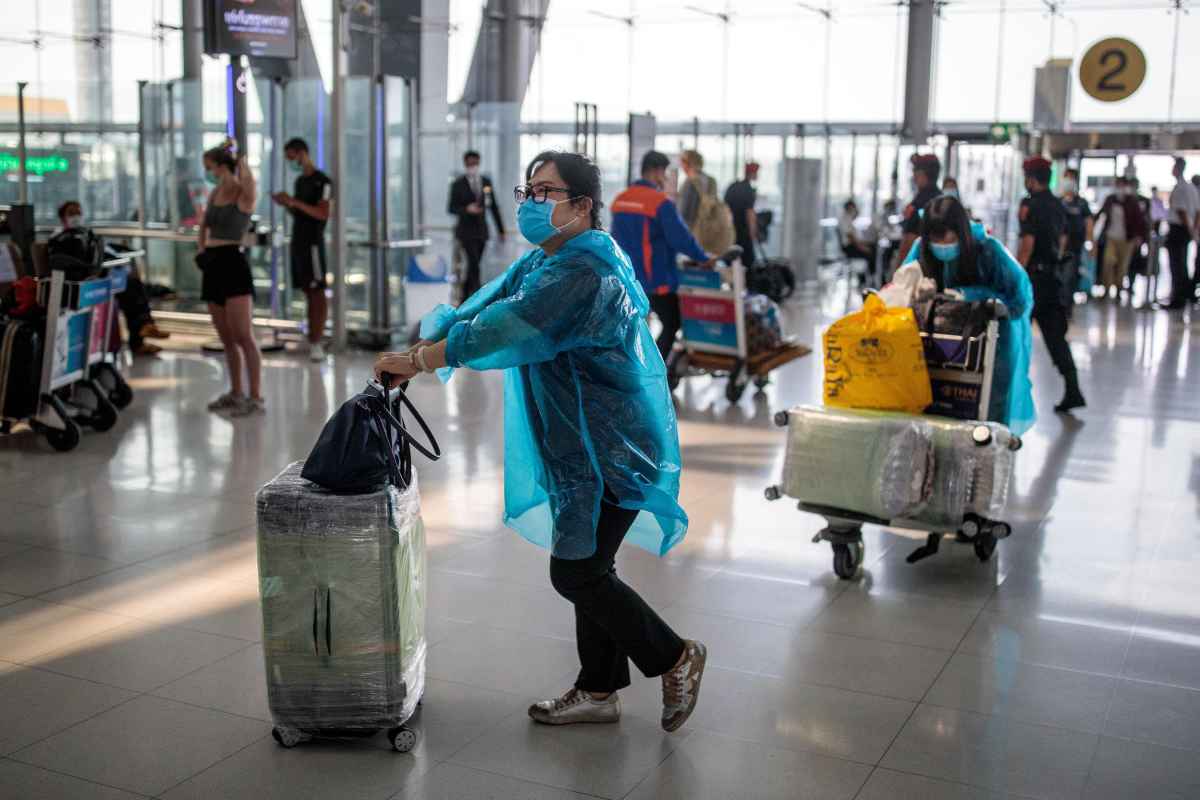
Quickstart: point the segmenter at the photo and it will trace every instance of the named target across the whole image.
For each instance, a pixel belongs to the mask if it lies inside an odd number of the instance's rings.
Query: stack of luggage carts
[[[1011,535],[1011,526],[1002,520],[1016,451],[1022,443],[1004,424],[987,421],[998,338],[998,321],[1006,317],[1004,305],[996,301],[973,303],[939,297],[941,302],[961,305],[961,313],[939,314],[939,319],[969,320],[968,330],[950,331],[943,325],[922,324],[920,333],[933,399],[923,414],[803,405],[776,414],[776,424],[788,429],[782,483],[766,488],[766,499],[795,498],[801,510],[825,517],[826,525],[812,540],[832,544],[834,572],[844,580],[860,576],[864,557],[862,526],[867,523],[927,532],[926,542],[908,557],[909,564],[936,553],[943,535],[971,545],[981,562],[990,559],[999,540]],[[875,355],[888,349],[872,340]]]
[[[287,749],[314,738],[370,736],[383,729],[395,751],[410,752],[417,744],[417,732],[408,725],[422,697],[425,678],[426,557],[418,488],[408,451],[411,439],[400,421],[399,406],[386,401],[386,392],[378,388],[350,400],[329,423],[308,461],[291,464],[257,494],[258,544],[266,680],[276,742]],[[440,451],[430,435],[431,449],[417,448],[435,458]],[[380,467],[372,477],[371,464]]]

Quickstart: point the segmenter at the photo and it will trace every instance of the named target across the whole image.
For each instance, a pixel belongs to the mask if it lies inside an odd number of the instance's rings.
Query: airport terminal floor
[[[411,393],[441,438],[446,456],[434,466],[417,461],[428,542],[428,681],[413,754],[394,753],[384,738],[280,748],[273,740],[263,681],[254,490],[308,451],[326,418],[369,376],[371,356],[353,352],[313,366],[300,354],[267,354],[263,370],[267,415],[231,421],[204,410],[224,387],[222,362],[181,347],[135,363],[130,373],[137,399],[110,434],[88,436],[74,453],[53,453],[33,434],[0,439],[0,496],[10,509],[0,520],[0,795],[9,798],[445,798],[827,798],[831,800],[1034,798],[1194,798],[1200,796],[1200,612],[1194,593],[1200,550],[1200,314],[1145,311],[1094,303],[1078,308],[1072,340],[1090,405],[1074,419],[1049,412],[1062,386],[1037,338],[1033,379],[1041,417],[1019,454],[1009,513],[1015,529],[987,564],[953,543],[913,566],[904,561],[918,542],[892,531],[868,528],[864,575],[856,582],[834,577],[828,545],[810,542],[823,520],[762,496],[781,468],[784,438],[771,413],[819,397],[821,361],[813,355],[786,366],[765,393],[729,406],[718,381],[699,377],[678,389],[688,538],[664,559],[625,547],[617,569],[682,634],[708,643],[709,664],[698,708],[682,731],[661,732],[659,682],[636,675],[618,725],[541,727],[526,717],[528,703],[566,690],[577,668],[571,608],[549,585],[547,555],[502,527],[501,384],[496,374],[461,373],[443,390],[424,377]],[[790,329],[813,344],[836,310],[790,315]]]

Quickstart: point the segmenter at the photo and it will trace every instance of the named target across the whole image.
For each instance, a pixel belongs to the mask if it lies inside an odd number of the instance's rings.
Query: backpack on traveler
[[[701,176],[703,180],[689,179],[699,198],[698,208],[692,231],[700,245],[709,253],[724,253],[735,243],[735,233],[730,209],[717,195],[716,182],[708,176]]]

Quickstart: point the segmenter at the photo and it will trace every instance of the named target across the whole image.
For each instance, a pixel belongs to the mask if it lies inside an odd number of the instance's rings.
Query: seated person
[[[855,201],[851,199],[846,201],[843,207],[843,211],[838,220],[840,243],[843,253],[849,260],[866,260],[866,268],[858,274],[861,282],[868,275],[874,276],[876,264],[876,245],[863,237],[856,227],[859,211]]]
[[[131,352],[138,355],[151,355],[161,351],[161,347],[145,340],[149,338],[166,339],[170,334],[158,328],[153,320],[146,288],[137,273],[135,264],[131,264],[125,291],[117,295],[118,304],[125,319],[129,334]],[[73,231],[86,231],[90,235],[90,231],[85,227],[82,206],[78,201],[71,200],[63,203],[57,211],[62,228],[55,238],[61,237],[63,233]],[[120,257],[121,253],[106,245],[104,258]]]
[[[1008,319],[1000,321],[998,342],[988,419],[1008,426],[1014,434],[1021,435],[1031,427],[1036,418],[1029,372],[1032,333],[1030,321],[1033,303],[1032,285],[1025,270],[1000,241],[986,233],[982,225],[970,221],[962,204],[955,198],[943,195],[930,202],[921,221],[920,236],[908,254],[906,262],[919,261],[924,275],[935,278],[940,289],[953,289],[972,302],[999,299],[1008,309]]]

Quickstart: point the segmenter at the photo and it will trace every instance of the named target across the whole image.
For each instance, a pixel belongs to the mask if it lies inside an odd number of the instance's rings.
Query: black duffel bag
[[[387,392],[381,384],[371,382],[364,391],[344,403],[325,425],[301,472],[302,477],[328,490],[341,493],[361,493],[373,491],[383,484],[390,484],[403,489],[410,485],[412,478],[412,448],[431,460],[440,458],[441,450],[428,426],[404,393],[404,387],[395,390],[397,397],[389,402]],[[428,440],[429,448],[416,440],[407,430],[402,417],[402,405],[406,407]]]

